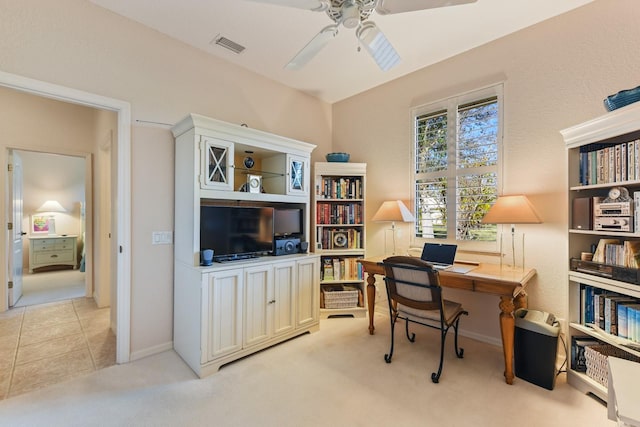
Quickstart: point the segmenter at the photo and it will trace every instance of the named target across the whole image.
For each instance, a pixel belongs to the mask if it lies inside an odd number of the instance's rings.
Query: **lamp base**
[[[52,236],[57,235],[55,227],[55,219],[52,215],[48,220],[48,235]]]
[[[385,252],[384,250],[385,256],[392,255],[396,255],[396,237],[395,232],[396,232],[395,228],[384,229],[385,235],[385,246],[384,244]]]
[[[500,266],[501,270],[514,271],[523,271],[525,268],[524,235],[523,233],[511,233],[507,234],[501,234],[500,239]]]

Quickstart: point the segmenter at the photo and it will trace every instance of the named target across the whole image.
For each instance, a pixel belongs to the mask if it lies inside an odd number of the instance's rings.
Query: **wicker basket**
[[[607,358],[611,356],[629,360],[636,362],[640,362],[640,358],[630,354],[621,349],[609,344],[602,344],[604,345],[585,346],[586,374],[591,378],[605,387],[608,387],[608,369]]]
[[[330,309],[347,308],[353,308],[358,306],[359,291],[355,290],[347,290],[345,291],[323,291],[324,297],[324,308]]]

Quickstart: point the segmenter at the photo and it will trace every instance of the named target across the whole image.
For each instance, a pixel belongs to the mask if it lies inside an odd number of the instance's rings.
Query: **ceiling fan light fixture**
[[[373,22],[366,22],[357,30],[356,35],[359,40],[377,64],[382,71],[387,71],[397,65],[400,61],[400,57],[385,36]]]
[[[345,3],[342,10],[342,19],[341,24],[346,28],[352,29],[357,27],[360,23],[360,11],[358,7],[355,3],[351,2],[352,3]]]

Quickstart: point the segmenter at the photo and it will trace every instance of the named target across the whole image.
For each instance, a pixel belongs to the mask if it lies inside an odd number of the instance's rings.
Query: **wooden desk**
[[[513,363],[515,320],[513,314],[517,308],[526,308],[527,304],[525,288],[528,282],[536,273],[535,269],[517,270],[513,271],[506,269],[501,269],[499,265],[482,263],[472,270],[466,273],[457,273],[445,270],[439,272],[442,287],[454,288],[495,295],[500,297],[499,307],[500,311],[499,319],[505,364],[505,370],[504,375],[507,383],[512,385],[514,376]],[[367,296],[369,319],[369,333],[374,335],[375,281],[375,274],[384,275],[384,267],[380,264],[385,257],[377,257],[358,260],[367,274]]]

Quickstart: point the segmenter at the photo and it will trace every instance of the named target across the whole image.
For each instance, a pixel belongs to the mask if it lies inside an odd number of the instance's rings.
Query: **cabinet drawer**
[[[40,239],[32,241],[33,247],[34,252],[57,250],[69,250],[73,248],[74,244],[74,239]]]
[[[43,239],[41,240],[33,241],[33,250],[36,251],[41,251],[52,250],[54,249],[56,244],[56,240],[54,239]]]
[[[54,251],[44,252],[39,252],[35,253],[35,263],[38,264],[56,263],[65,262],[73,262],[73,253],[70,249],[66,251],[60,251],[52,252]]]
[[[64,240],[66,241],[57,241],[54,247],[56,251],[69,250],[71,250],[73,247],[73,242]]]

